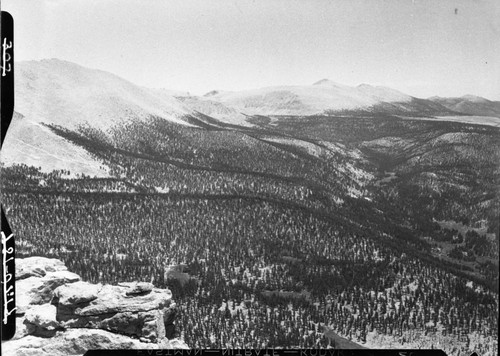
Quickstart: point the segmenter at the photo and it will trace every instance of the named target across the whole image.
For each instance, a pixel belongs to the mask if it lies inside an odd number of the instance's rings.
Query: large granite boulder
[[[23,323],[27,326],[27,334],[31,334],[44,337],[50,337],[55,335],[57,331],[63,329],[62,325],[57,321],[56,314],[56,307],[50,304],[44,304],[40,305],[37,305],[31,308],[26,312]]]
[[[65,328],[97,328],[132,336],[144,340],[155,342],[165,336],[163,315],[172,302],[172,296],[169,290],[153,288],[152,284],[140,283],[129,283],[116,286],[106,285],[93,285],[82,281],[58,287],[55,291],[52,303],[57,309],[57,319]]]
[[[165,314],[168,318],[176,308],[170,290],[155,288],[151,283],[139,282],[127,282],[115,286],[89,283],[82,281],[78,275],[68,271],[60,260],[41,257],[32,257],[16,260],[16,304],[18,308],[16,322],[16,333],[13,339],[2,343],[2,355],[81,355],[90,349],[141,349],[188,348],[182,340],[175,339],[169,340],[165,337]]]
[[[48,303],[52,299],[54,290],[60,286],[68,283],[72,283],[80,280],[80,276],[69,271],[60,260],[41,257],[31,257],[23,259],[16,259],[16,314],[23,315],[30,306]]]
[[[31,277],[41,277],[45,276],[47,272],[67,271],[67,269],[63,262],[57,259],[48,258],[35,256],[16,260],[16,282],[26,278]]]

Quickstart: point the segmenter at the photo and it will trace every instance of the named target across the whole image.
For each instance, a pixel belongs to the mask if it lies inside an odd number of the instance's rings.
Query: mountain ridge
[[[272,116],[326,116],[345,115],[354,117],[363,116],[393,116],[424,117],[468,115],[483,115],[500,117],[500,102],[482,101],[473,96],[460,99],[419,99],[390,88],[363,84],[353,87],[337,83],[329,79],[323,79],[307,86],[279,86],[235,92],[214,90],[202,96],[191,95],[187,92],[147,88],[139,86],[114,74],[58,59],[45,59],[38,61],[16,62],[15,108],[16,114],[8,133],[2,154],[2,162],[8,165],[15,163],[34,164],[47,172],[53,170],[68,170],[74,173],[106,177],[108,173],[105,165],[87,152],[49,131],[42,125],[54,125],[73,130],[85,127],[100,129],[105,133],[117,125],[138,121],[145,122],[155,117],[180,125],[197,128],[204,127],[252,127]]]
[[[16,97],[21,98],[16,101],[16,110],[28,118],[34,113],[37,121],[68,124],[68,119],[76,115],[74,107],[80,107],[93,103],[88,109],[99,109],[99,120],[92,120],[92,125],[106,127],[113,124],[113,120],[106,117],[115,115],[144,118],[146,113],[151,113],[179,123],[190,125],[181,117],[198,111],[204,114],[229,123],[246,124],[245,118],[241,115],[286,115],[303,116],[327,114],[350,111],[354,113],[358,111],[386,114],[416,115],[419,109],[426,114],[438,116],[459,114],[493,116],[500,115],[500,103],[474,95],[466,95],[459,98],[446,98],[435,96],[425,99],[412,96],[392,88],[364,83],[354,86],[345,85],[325,78],[308,85],[290,85],[274,86],[238,91],[213,90],[200,96],[192,95],[188,92],[173,90],[166,88],[158,89],[139,86],[114,74],[98,69],[92,69],[67,61],[53,58],[36,61],[21,61],[16,63]],[[63,89],[67,91],[65,99],[70,105],[62,105],[54,99],[62,95],[57,92]],[[92,118],[84,113],[78,112],[88,123]],[[37,102],[48,103],[50,108],[37,106]]]
[[[487,99],[483,97],[468,94],[460,97],[432,97],[428,99],[451,110],[463,113],[469,115],[485,116],[500,117],[500,101],[495,101]]]

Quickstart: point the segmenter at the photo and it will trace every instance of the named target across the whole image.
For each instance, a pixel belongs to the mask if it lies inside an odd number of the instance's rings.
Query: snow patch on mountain
[[[374,86],[366,84],[362,84],[357,86],[357,90],[374,99],[383,102],[407,102],[411,101],[412,97],[405,94],[396,90],[390,88],[379,86]]]
[[[487,99],[479,96],[468,94],[470,95],[465,95],[459,98],[461,99],[473,102],[480,103],[484,103],[491,102]]]
[[[46,60],[22,62],[16,63],[16,79],[15,90],[16,100],[15,109],[26,117],[37,122],[57,124],[70,129],[76,128],[80,125],[87,123],[97,128],[106,129],[118,123],[129,119],[144,120],[153,115],[184,125],[188,125],[181,117],[190,113],[176,99],[168,95],[142,88],[112,74],[103,71],[86,68],[73,63],[54,59]]]
[[[46,126],[34,120],[28,119],[17,113],[15,113],[6,135],[0,155],[0,161],[6,166],[10,166],[16,164],[25,164],[29,166],[39,167],[42,172],[51,172],[54,170],[69,170],[70,174],[66,177],[74,177],[78,174],[84,174],[88,176],[99,177],[109,177],[108,168],[101,162],[95,158],[82,148],[57,135]]]
[[[306,86],[278,86],[238,92],[226,92],[212,91],[209,96],[211,100],[216,100],[228,106],[233,107],[244,113],[252,115],[298,115],[303,116],[323,113],[329,111],[355,110],[369,108],[383,102],[411,102],[412,97],[388,88],[365,85],[354,87],[343,85],[327,80],[322,80],[312,85]]]

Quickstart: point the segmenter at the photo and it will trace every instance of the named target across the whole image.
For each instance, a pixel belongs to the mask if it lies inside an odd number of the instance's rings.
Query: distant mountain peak
[[[474,102],[488,102],[488,100],[484,98],[479,96],[473,95],[468,94],[461,97],[461,99],[463,99]]]
[[[500,117],[500,101],[492,101],[483,97],[468,94],[460,97],[432,97],[428,99],[431,100],[442,105],[448,109],[459,113],[476,116]]]
[[[325,78],[325,79],[320,80],[312,84],[315,86],[323,86],[340,87],[344,87],[345,85],[340,84],[333,81]]]
[[[72,129],[85,124],[90,124],[101,129],[106,129],[126,120],[146,120],[152,116],[157,116],[169,121],[190,126],[182,117],[191,113],[190,109],[184,107],[180,102],[170,95],[136,85],[114,74],[100,70],[88,68],[72,62],[58,59],[45,59],[38,61],[25,61],[17,62],[16,68],[16,110],[25,116],[38,122],[60,125]]]

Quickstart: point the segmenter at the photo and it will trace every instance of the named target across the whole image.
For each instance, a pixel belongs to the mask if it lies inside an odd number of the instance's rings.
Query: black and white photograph
[[[1,313],[15,313],[15,335],[2,343],[2,355],[79,356],[92,349],[368,349],[443,350],[448,356],[498,355],[500,180],[500,6],[499,0],[66,0],[3,0],[0,7],[14,18],[14,112],[0,152],[0,201],[15,242],[15,305]]]

